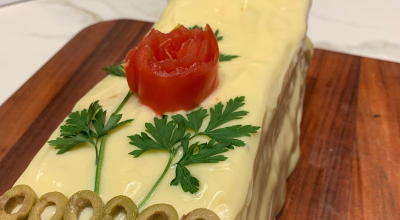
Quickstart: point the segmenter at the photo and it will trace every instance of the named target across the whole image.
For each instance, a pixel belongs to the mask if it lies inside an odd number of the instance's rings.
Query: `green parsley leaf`
[[[92,138],[91,138],[94,132],[91,131],[90,124],[94,114],[102,107],[98,104],[98,100],[90,104],[89,110],[85,109],[80,112],[79,111],[73,112],[69,115],[66,121],[66,124],[60,127],[61,129],[61,133],[60,137],[55,140],[47,142],[52,146],[56,146],[56,149],[60,149],[56,154],[61,154],[66,152],[70,150],[74,147],[84,142],[87,142],[95,146],[95,143]]]
[[[86,109],[82,110],[84,111],[78,112],[80,111],[73,112],[69,115],[65,125],[60,127],[61,129],[61,136],[69,136],[74,135],[79,132],[83,132],[88,133],[90,128],[88,122],[87,124],[88,114]]]
[[[220,142],[224,142],[231,143],[236,146],[245,146],[245,145],[244,141],[237,139],[235,139],[239,137],[250,136],[251,133],[256,133],[257,131],[260,127],[253,126],[249,125],[244,126],[240,125],[234,125],[236,126],[232,126],[213,130],[209,131],[205,131],[204,134]]]
[[[103,111],[101,108],[98,113],[96,115],[96,120],[93,121],[93,125],[97,133],[97,138],[101,137],[113,130],[117,128],[133,121],[132,119],[127,120],[120,122],[121,118],[122,118],[122,114],[112,114],[107,122],[108,123],[105,123],[106,113],[108,111]]]
[[[229,121],[241,119],[249,113],[246,111],[236,111],[244,105],[245,97],[237,97],[234,99],[230,99],[224,110],[223,107],[224,107],[221,102],[217,104],[212,108],[210,110],[210,120],[208,125],[204,132],[198,133],[201,135],[206,135],[220,142],[226,142],[230,143],[235,146],[245,146],[245,144],[242,140],[236,139],[239,137],[250,136],[251,133],[256,133],[260,127],[253,126],[249,125],[237,125],[216,129]]]
[[[143,153],[149,150],[166,150],[163,146],[152,139],[144,132],[142,132],[141,135],[135,134],[137,135],[129,136],[129,137],[131,140],[130,144],[134,145],[142,150],[135,150],[129,153],[129,154],[134,156],[136,158],[140,156]]]
[[[175,123],[179,123],[182,122],[188,127],[195,131],[196,135],[198,133],[200,128],[201,128],[204,118],[208,116],[207,112],[208,111],[200,107],[200,109],[190,112],[192,113],[187,114],[187,118],[189,119],[185,119],[182,115],[179,114],[172,116],[172,118]]]
[[[112,75],[122,77],[126,77],[126,74],[122,65],[120,64],[116,64],[114,65],[110,65],[107,69],[106,67],[102,68],[101,69],[107,73],[111,74]]]
[[[154,119],[154,125],[150,123],[145,123],[146,131],[147,132],[154,137],[154,138],[165,150],[170,151],[171,146],[176,143],[172,143],[172,135],[176,127],[176,125],[172,122],[171,121],[167,123],[168,116],[161,119],[160,119],[156,117]]]
[[[59,128],[61,128],[61,132],[60,136],[65,137],[67,137],[75,135],[77,133],[85,131],[86,130],[81,130],[83,129],[79,127],[74,125],[64,125]]]
[[[209,131],[218,127],[230,121],[234,120],[241,119],[249,113],[246,111],[235,111],[244,105],[245,103],[244,104],[245,97],[243,96],[241,97],[236,97],[234,100],[230,99],[227,104],[225,109],[223,112],[223,104],[220,102],[210,109],[210,114],[211,116],[210,121],[205,131]]]
[[[190,171],[186,167],[187,165],[203,163],[218,163],[227,159],[224,155],[219,155],[229,150],[230,144],[228,143],[216,143],[216,141],[212,139],[207,143],[202,144],[194,143],[188,149],[189,142],[188,138],[181,141],[184,152],[182,159],[177,163],[176,172],[176,177],[172,180],[170,184],[176,186],[180,184],[184,192],[196,193],[199,189],[199,183],[198,179],[191,175]]]
[[[168,118],[167,116],[160,119],[156,117],[154,119],[154,125],[150,123],[145,124],[146,129],[146,133],[142,132],[141,135],[137,135],[129,136],[131,140],[130,144],[135,145],[142,150],[136,150],[129,153],[135,157],[139,157],[143,152],[150,150],[165,150],[171,153],[176,152],[174,145],[180,141],[184,136],[186,128],[183,123],[178,123],[178,125],[172,121],[167,123]],[[147,134],[150,134],[154,139],[150,138]]]
[[[219,155],[225,152],[229,151],[231,144],[229,143],[219,143],[214,139],[212,139],[207,143],[200,144],[197,142],[193,144],[188,148],[189,141],[186,139],[182,141],[182,145],[184,150],[184,154],[182,158],[178,163],[183,166],[194,164],[203,163],[218,163],[227,159],[224,155]]]
[[[101,134],[101,136],[110,132],[115,129],[120,127],[133,121],[133,119],[131,119],[125,120],[120,122],[121,118],[122,118],[122,114],[112,114],[106,124],[103,131],[99,134]]]
[[[93,127],[97,133],[93,132],[95,137],[100,137],[99,133],[100,134],[103,131],[106,118],[106,115],[107,111],[103,111],[103,109],[99,109],[99,112],[96,114],[95,119],[96,120],[92,120]]]
[[[116,128],[133,121],[134,120],[127,120],[120,122],[122,116],[121,114],[115,115],[113,113],[106,124],[106,111],[103,111],[102,107],[99,103],[99,101],[95,101],[90,105],[88,109],[84,109],[81,111],[72,112],[68,117],[66,121],[65,125],[61,126],[61,132],[60,136],[56,140],[52,140],[48,142],[51,146],[55,146],[59,150],[56,154],[61,154],[66,152],[84,142],[90,143],[95,147],[97,152],[97,144],[98,139]],[[94,129],[93,131],[91,128],[92,124]],[[92,139],[97,138],[96,142]]]
[[[196,193],[199,189],[200,184],[198,180],[194,177],[192,176],[190,172],[186,167],[179,164],[177,164],[176,169],[176,178],[172,180],[171,185],[177,186],[180,184],[184,192],[189,192],[192,194]]]
[[[219,57],[219,61],[222,62],[230,61],[234,59],[240,57],[236,55],[226,55],[222,53],[220,53]]]
[[[218,36],[219,34],[219,29],[218,29],[214,32],[215,38],[216,36],[217,41],[219,41],[223,40],[223,36]]]
[[[102,107],[99,103],[98,99],[97,101],[93,102],[89,107],[88,113],[87,114],[87,118],[86,125],[89,126],[91,121],[96,113],[98,113],[96,112],[102,108]],[[85,112],[85,109],[84,110]]]
[[[181,123],[177,123],[177,127],[174,131],[172,136],[171,139],[170,144],[171,142],[171,147],[182,140],[184,138],[185,138],[186,127],[184,122],[179,122]],[[176,148],[171,151],[174,155],[176,152],[177,148]],[[186,137],[189,138],[189,137],[187,136],[191,134],[187,134]]]
[[[92,143],[92,139],[84,135],[80,134],[77,135],[69,137],[59,137],[55,139],[57,140],[52,140],[48,142],[51,146],[56,146],[56,149],[58,149],[57,155],[62,154],[81,144],[86,142],[88,143]]]

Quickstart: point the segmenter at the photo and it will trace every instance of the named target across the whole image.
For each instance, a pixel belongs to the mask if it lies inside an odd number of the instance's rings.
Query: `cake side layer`
[[[220,64],[220,86],[201,107],[210,108],[220,101],[225,102],[237,96],[246,96],[246,104],[243,109],[251,113],[238,123],[268,128],[272,115],[273,109],[277,108],[279,95],[283,91],[286,74],[293,59],[297,59],[297,55],[305,33],[305,23],[308,1],[280,0],[249,0],[245,1],[239,0],[206,0],[202,1],[186,0],[172,0],[160,21],[154,26],[167,33],[179,23],[186,25],[203,25],[208,23],[215,29],[219,29],[224,38],[220,43],[220,50],[227,54],[241,55],[238,59]],[[180,187],[170,186],[170,182],[174,177],[176,168],[172,166],[148,204],[168,203],[177,208],[180,215],[199,207],[209,208],[217,213],[222,219],[229,220],[233,219],[243,210],[253,176],[253,166],[260,144],[260,133],[250,137],[243,138],[247,146],[226,153],[228,160],[221,163],[210,165],[194,165],[189,167],[190,172],[194,173],[201,183],[199,193],[194,194],[184,193]],[[149,152],[137,159],[127,154],[136,148],[130,144],[127,136],[140,133],[145,129],[144,124],[153,120],[154,115],[151,110],[138,102],[137,97],[133,96],[122,110],[123,119],[134,118],[134,122],[110,134],[107,140],[102,174],[100,194],[104,201],[121,194],[131,197],[135,202],[139,202],[147,193],[162,172],[168,159],[168,154],[161,152]],[[59,191],[69,196],[82,189],[93,189],[95,164],[95,158],[92,146],[84,145],[63,155],[56,155],[55,148],[45,144],[16,184],[28,184],[37,192],[39,196],[49,191]],[[113,112],[124,97],[129,88],[123,78],[109,76],[101,82],[76,104],[74,111],[87,108],[92,101],[99,100],[101,105],[109,112]],[[59,134],[58,128],[49,139],[55,139]],[[267,120],[263,123],[262,118],[266,115]],[[179,160],[179,155],[173,163]]]
[[[306,39],[298,56],[292,62],[285,79],[283,90],[278,99],[278,106],[273,110],[272,117],[268,127],[264,127],[256,159],[254,163],[253,178],[250,195],[245,207],[236,219],[274,219],[284,205],[286,190],[286,180],[297,164],[299,153],[300,121],[301,122],[306,75],[313,53],[313,47],[310,41]],[[265,117],[264,123],[268,123]]]

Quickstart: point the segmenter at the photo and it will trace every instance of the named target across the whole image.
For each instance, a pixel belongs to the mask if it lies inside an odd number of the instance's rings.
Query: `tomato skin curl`
[[[219,54],[218,44],[215,35],[209,25],[206,25],[204,31],[199,28],[190,30],[181,25],[169,33],[162,33],[154,29],[140,42],[138,46],[129,51],[126,57],[124,65],[128,83],[131,91],[137,95],[141,103],[150,107],[157,115],[161,115],[167,112],[174,112],[180,110],[192,110],[199,106],[216,88],[218,84]]]

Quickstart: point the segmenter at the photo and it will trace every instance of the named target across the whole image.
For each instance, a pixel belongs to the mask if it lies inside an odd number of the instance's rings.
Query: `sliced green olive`
[[[199,208],[190,212],[182,217],[181,220],[220,220],[220,219],[217,214],[210,210],[205,208]]]
[[[28,219],[29,214],[32,208],[35,204],[37,199],[37,195],[32,188],[26,185],[17,185],[5,192],[0,198],[0,220],[24,220]],[[17,212],[13,213],[13,211],[18,205],[22,205]]]
[[[54,206],[56,207],[56,211],[50,219],[51,220],[62,220],[64,208],[68,200],[66,196],[59,192],[50,192],[45,194],[40,197],[35,205],[32,209],[29,216],[29,220],[42,220],[41,216],[44,211],[47,207]]]
[[[121,195],[115,197],[108,201],[103,210],[103,219],[101,220],[112,220],[117,216],[119,212],[124,211],[126,214],[126,220],[134,220],[137,218],[138,214],[138,210],[136,204],[130,198],[126,196]]]
[[[88,190],[83,190],[78,192],[71,196],[72,197],[68,200],[66,205],[64,209],[64,220],[78,220],[81,213],[85,208],[92,207],[93,209],[93,213],[90,219],[88,220],[101,220],[102,218],[102,212],[104,204],[102,200],[95,192]]]
[[[142,211],[139,215],[137,219],[138,220],[179,220],[178,214],[174,207],[170,205],[166,204],[156,204],[151,206],[150,206]]]

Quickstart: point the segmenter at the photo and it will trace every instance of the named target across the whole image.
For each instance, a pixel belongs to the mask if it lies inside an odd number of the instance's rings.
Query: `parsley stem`
[[[114,114],[118,114],[119,112],[124,106],[132,94],[131,90],[129,90],[129,91],[121,103],[117,109],[114,113]]]
[[[95,147],[96,149],[96,168],[95,183],[94,192],[98,194],[99,194],[100,184],[100,182],[102,167],[104,155],[105,145],[107,139],[107,135],[109,134],[105,134],[102,138],[100,146],[100,147],[99,151],[97,147],[98,140],[97,139]],[[119,112],[124,106],[132,94],[132,93],[129,89],[129,91],[117,109],[113,114],[118,114]]]
[[[95,186],[94,193],[95,191],[98,195],[99,194],[100,182],[102,166],[103,162],[105,146],[106,141],[107,137],[107,134],[102,137],[99,153],[99,158],[96,169]]]
[[[139,212],[151,197],[158,186],[165,176],[170,167],[172,162],[174,158],[174,155],[172,154],[170,154],[170,157],[166,167],[165,168],[162,174],[154,185],[146,196],[140,203],[138,206],[138,207]]]
[[[99,150],[98,152],[97,141],[95,146],[94,144],[94,146],[96,153],[96,157],[95,164],[97,167],[99,160],[99,153],[98,155]]]

